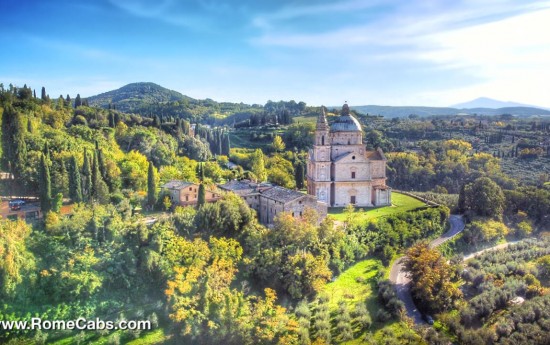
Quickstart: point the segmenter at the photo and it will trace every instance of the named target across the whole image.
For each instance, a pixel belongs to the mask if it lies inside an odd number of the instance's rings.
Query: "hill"
[[[115,108],[124,112],[131,112],[138,108],[142,107],[146,104],[150,104],[168,102],[175,102],[185,100],[190,101],[194,99],[185,96],[180,93],[163,87],[154,83],[148,82],[139,82],[126,85],[116,90],[109,91],[95,96],[89,97],[88,100],[90,105],[99,107],[106,108],[111,104],[115,106]]]
[[[256,105],[251,106],[243,103],[217,102],[210,99],[201,100],[192,98],[175,91],[168,89],[154,83],[148,82],[139,82],[126,85],[120,88],[87,98],[89,104],[96,107],[107,108],[111,106],[120,111],[127,113],[139,114],[143,116],[150,117],[156,115],[163,117],[182,118],[190,121],[211,124],[232,114],[247,113],[248,109],[262,107]]]
[[[497,100],[485,97],[481,97],[476,99],[466,102],[453,105],[451,107],[459,109],[487,108],[495,109],[504,108],[509,108],[524,107],[544,109],[546,108],[531,105],[514,102]]]

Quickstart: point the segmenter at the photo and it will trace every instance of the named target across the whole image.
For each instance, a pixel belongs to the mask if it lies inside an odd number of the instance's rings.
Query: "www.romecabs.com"
[[[151,330],[151,322],[148,320],[137,320],[103,321],[98,318],[91,320],[83,318],[79,318],[75,320],[43,320],[40,318],[31,318],[30,321],[0,321],[0,330],[10,331],[11,330],[94,330]]]

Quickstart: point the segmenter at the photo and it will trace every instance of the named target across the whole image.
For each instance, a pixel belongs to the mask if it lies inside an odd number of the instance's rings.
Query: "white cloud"
[[[547,33],[549,28],[550,16],[550,9],[545,9],[494,22],[426,36],[425,46],[432,47],[431,51],[423,52],[419,57],[446,68],[458,68],[470,75],[482,78],[486,81],[452,91],[452,96],[447,97],[455,102],[464,101],[474,97],[485,96],[506,100],[513,100],[518,102],[539,104],[544,107],[550,105],[548,98],[548,80],[550,80],[550,37]]]

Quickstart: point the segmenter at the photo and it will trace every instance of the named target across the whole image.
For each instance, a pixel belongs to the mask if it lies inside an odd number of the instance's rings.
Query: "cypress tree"
[[[60,193],[63,195],[68,195],[69,190],[68,185],[68,180],[69,178],[65,162],[62,158],[59,163],[59,173],[58,175],[54,175],[56,179],[55,181],[54,179],[54,184],[55,188],[54,189],[56,193]]]
[[[67,94],[65,102],[65,104],[67,107],[71,107],[71,99],[69,95],[70,94]]]
[[[199,186],[197,204],[197,206],[200,207],[206,203],[206,193],[204,183],[201,182]]]
[[[204,166],[204,162],[201,162],[199,163],[200,167],[200,176],[199,174],[201,182],[204,181],[205,177]]]
[[[147,199],[148,205],[152,207],[156,204],[157,200],[156,191],[157,188],[155,176],[155,169],[152,162],[149,162],[148,173],[148,186]]]
[[[16,138],[15,152],[14,177],[18,180],[21,175],[21,173],[24,169],[26,165],[27,155],[27,150],[25,141],[22,134],[20,132]]]
[[[63,109],[65,106],[65,100],[61,94],[60,97],[59,97],[57,102],[56,109],[59,110]]]
[[[81,178],[79,169],[77,161],[75,156],[72,156],[69,165],[69,196],[73,202],[82,202],[82,193]]]
[[[42,87],[41,92],[41,99],[44,101],[48,100],[47,99],[45,87]]]
[[[99,168],[99,170],[104,181],[106,180],[106,172],[105,157],[102,149],[99,149],[97,152]]]
[[[91,196],[93,200],[101,204],[104,204],[108,202],[108,188],[102,177],[99,166],[98,157],[99,155],[97,150],[93,155],[92,172],[92,187]]]
[[[45,215],[51,208],[51,179],[50,174],[49,167],[46,160],[46,157],[42,154],[41,156],[39,174],[39,190],[41,210]]]
[[[230,142],[229,135],[227,132],[224,136],[223,143],[223,154],[227,156],[229,156],[230,152]]]
[[[115,122],[113,113],[109,112],[109,127],[114,128],[115,128]]]
[[[101,180],[101,174],[99,170],[98,156],[97,151],[93,153],[92,162],[92,180],[91,178],[92,184],[91,193],[94,198],[98,195],[97,194],[100,178]]]
[[[48,142],[46,141],[44,145],[43,152],[47,160],[50,160],[50,152]]]
[[[75,104],[74,107],[76,108],[82,105],[82,101],[80,96],[78,93],[75,100]]]
[[[304,164],[302,161],[298,161],[295,170],[295,177],[296,185],[297,189],[303,189],[304,187],[305,169]]]
[[[84,155],[84,161],[82,171],[83,178],[82,181],[82,190],[83,196],[85,200],[89,200],[91,198],[92,182],[92,171],[91,166],[88,155],[87,151],[85,148]]]

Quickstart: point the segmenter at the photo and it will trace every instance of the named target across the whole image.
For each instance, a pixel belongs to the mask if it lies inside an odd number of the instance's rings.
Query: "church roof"
[[[349,113],[349,105],[345,104],[342,108],[341,115],[331,124],[330,128],[332,132],[357,132],[357,131],[361,132],[362,128],[358,120]]]

